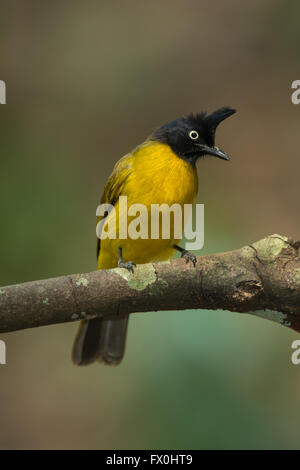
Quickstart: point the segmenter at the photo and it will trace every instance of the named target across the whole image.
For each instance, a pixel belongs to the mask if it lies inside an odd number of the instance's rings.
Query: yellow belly
[[[150,229],[151,225],[151,204],[167,204],[171,206],[176,203],[182,207],[182,214],[184,214],[183,208],[184,204],[193,204],[197,193],[198,183],[196,168],[175,155],[168,145],[160,143],[146,143],[133,152],[128,159],[132,170],[122,195],[127,196],[127,204],[128,208],[133,204],[142,204],[147,207],[149,216],[148,221],[148,234],[151,235]],[[170,259],[175,253],[173,245],[181,241],[172,237],[174,227],[171,223],[171,239],[161,239],[161,225],[159,229],[160,239],[118,239],[102,239],[100,253],[98,259],[98,269],[108,269],[118,266],[118,248],[122,246],[122,253],[124,261],[133,261],[137,264]],[[107,221],[112,227],[115,223],[117,238],[119,231],[119,201],[114,205],[115,211],[108,216]],[[135,217],[128,217],[127,222],[128,226]],[[181,225],[183,229],[184,219]]]

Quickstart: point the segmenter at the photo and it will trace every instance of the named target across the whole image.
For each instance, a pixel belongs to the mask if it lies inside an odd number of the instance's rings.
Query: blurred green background
[[[208,157],[198,164],[200,188],[198,202],[205,202],[205,253],[234,249],[273,233],[299,238],[299,125],[300,107],[291,104],[291,82],[299,77],[300,4],[296,1],[166,1],[65,1],[1,0],[0,78],[7,83],[7,104],[0,106],[0,202],[1,206],[0,285],[4,285],[95,269],[95,211],[105,182],[115,162],[161,124],[191,111],[212,110],[225,105],[237,108],[238,113],[218,129],[217,142],[232,156],[229,164]],[[259,318],[226,312],[184,311],[132,315],[130,323],[126,355],[121,367],[109,368],[97,364],[84,368],[75,367],[69,358],[77,323],[46,327],[0,335],[7,343],[7,365],[0,367],[0,448],[159,449],[299,448],[300,388],[300,368],[291,364],[291,341],[300,337],[295,332]]]

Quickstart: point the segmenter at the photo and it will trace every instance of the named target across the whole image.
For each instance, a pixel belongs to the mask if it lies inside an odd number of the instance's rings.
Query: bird
[[[217,127],[221,122],[234,114],[236,110],[230,107],[223,107],[211,113],[202,112],[177,118],[157,128],[146,140],[120,159],[115,165],[106,183],[101,200],[101,204],[109,204],[118,210],[120,196],[127,196],[127,205],[143,203],[149,210],[152,204],[193,204],[198,191],[197,161],[206,156],[216,157],[223,160],[230,160],[229,155],[215,145],[215,135]],[[97,361],[110,365],[117,365],[123,360],[128,323],[128,315],[115,316],[82,320],[73,345],[72,358],[75,365],[87,365]],[[196,256],[179,246],[180,240],[175,240],[173,236],[168,239],[155,239],[129,238],[125,239],[118,237],[97,239],[97,269],[104,270],[118,267],[128,270],[132,275],[137,264],[168,260],[178,251],[187,262],[196,263]],[[102,217],[98,217],[97,222],[102,219],[102,229],[112,216],[108,210]],[[114,216],[117,227],[119,229],[120,216]]]

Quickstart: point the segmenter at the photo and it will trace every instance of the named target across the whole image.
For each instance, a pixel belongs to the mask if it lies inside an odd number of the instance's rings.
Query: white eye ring
[[[189,137],[193,140],[197,140],[199,136],[198,132],[194,130],[192,130],[191,132],[190,130]]]

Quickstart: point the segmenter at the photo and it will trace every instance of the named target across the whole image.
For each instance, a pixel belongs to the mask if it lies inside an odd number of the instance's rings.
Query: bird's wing
[[[120,195],[124,194],[124,190],[129,177],[133,170],[132,167],[132,158],[133,154],[129,153],[120,159],[116,164],[105,186],[101,200],[100,204],[110,204],[114,206],[118,200]],[[97,259],[100,251],[100,243],[101,241],[98,237],[97,242]],[[106,215],[97,217],[97,223],[105,218],[108,214],[106,212]]]
[[[114,206],[119,197],[122,193],[124,189],[126,181],[132,172],[132,155],[133,154],[129,153],[119,160],[116,164],[105,186],[101,200],[101,204],[104,203],[108,203]]]

